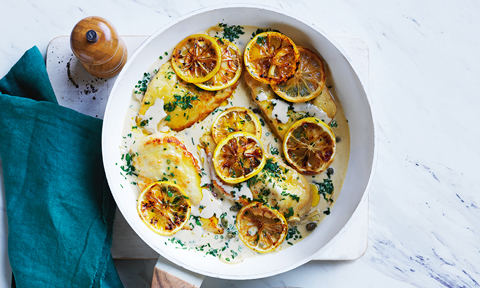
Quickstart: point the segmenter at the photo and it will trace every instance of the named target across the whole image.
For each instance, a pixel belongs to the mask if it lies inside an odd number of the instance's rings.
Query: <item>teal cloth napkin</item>
[[[36,46],[25,53],[0,82],[0,156],[2,161],[8,224],[8,253],[16,287],[123,287],[114,266],[110,251],[112,239],[112,230],[116,205],[106,182],[101,155],[101,139],[102,121],[58,105],[46,71],[43,57]]]

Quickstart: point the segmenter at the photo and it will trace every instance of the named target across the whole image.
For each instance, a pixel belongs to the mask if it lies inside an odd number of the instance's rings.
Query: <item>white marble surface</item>
[[[369,245],[366,254],[356,261],[336,262],[315,261],[281,275],[254,281],[229,281],[207,278],[201,287],[276,287],[280,286],[319,287],[480,287],[480,181],[478,164],[480,160],[479,143],[480,73],[480,2],[473,0],[447,1],[425,0],[386,1],[376,0],[352,1],[282,1],[264,0],[263,4],[288,11],[306,19],[332,36],[346,36],[364,39],[370,50],[370,97],[379,139],[377,167],[370,191]],[[68,35],[78,20],[91,15],[103,16],[111,21],[122,35],[141,35],[150,34],[171,20],[197,9],[221,3],[238,3],[243,1],[166,1],[150,0],[128,1],[54,1],[0,0],[0,76],[1,78],[26,50],[36,44],[44,54],[50,40],[61,35]],[[116,260],[117,267],[127,287],[149,287],[154,261]],[[6,254],[7,227],[5,212],[0,214],[0,268],[1,274],[0,287],[8,287],[11,275]],[[0,209],[5,210],[3,199]]]

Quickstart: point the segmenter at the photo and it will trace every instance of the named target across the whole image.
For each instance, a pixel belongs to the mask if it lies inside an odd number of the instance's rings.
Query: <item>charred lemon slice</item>
[[[215,142],[218,143],[223,139],[224,139],[230,134],[236,132],[246,132],[254,135],[258,138],[260,138],[262,132],[261,125],[258,118],[251,110],[241,107],[231,107],[222,112],[215,120],[212,126],[212,136]]]
[[[191,204],[186,194],[178,185],[168,182],[154,182],[145,188],[139,197],[137,207],[138,212],[141,218],[148,227],[153,231],[158,234],[165,236],[173,235],[183,227],[190,217]]]
[[[235,184],[246,180],[258,174],[263,168],[266,162],[266,158],[263,146],[259,139],[250,133],[242,132],[237,132],[231,134],[226,138],[219,142],[214,151],[213,160],[214,167],[217,174],[224,182]]]
[[[300,54],[300,58],[298,68],[292,77],[286,81],[279,84],[272,84],[271,86],[275,93],[284,99],[291,102],[303,102],[308,101],[320,95],[325,85],[326,78],[324,65],[322,61],[315,53],[308,49],[303,47],[297,47]]]
[[[242,72],[242,64],[241,53],[237,46],[231,42],[225,39],[217,38],[216,42],[220,48],[221,52],[221,64],[219,69],[212,78],[202,83],[194,84],[201,88],[210,91],[221,90],[231,86],[238,80]]]
[[[187,37],[177,44],[173,51],[172,60],[172,66],[176,74],[185,81],[191,83],[201,83],[213,77],[218,71],[221,65],[221,50],[215,39],[207,35],[201,34],[195,34]]]
[[[299,53],[297,47],[291,39],[281,33],[273,32],[265,32],[257,35],[247,44],[244,56],[245,65],[247,70],[252,77],[261,82],[269,84],[276,84],[281,83],[293,76],[297,67],[297,63],[299,59]]]
[[[258,252],[263,253],[271,252],[281,245],[287,235],[288,227],[286,220],[282,214],[266,205],[259,202],[253,202],[248,205],[243,207],[238,213],[236,219],[236,226],[241,240],[246,246]]]
[[[301,173],[308,174],[317,174],[323,172],[333,161],[335,156],[336,146],[335,137],[333,132],[329,126],[322,121],[313,117],[302,119],[294,123],[288,130],[283,143],[284,154],[288,163]]]

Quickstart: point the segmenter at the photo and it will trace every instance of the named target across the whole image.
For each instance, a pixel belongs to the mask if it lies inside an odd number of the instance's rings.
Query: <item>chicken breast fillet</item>
[[[238,82],[231,86],[222,90],[214,91],[207,91],[182,80],[175,74],[170,61],[162,65],[157,74],[152,77],[142,101],[139,111],[139,116],[136,120],[138,126],[144,126],[142,116],[146,114],[148,109],[154,105],[157,101],[161,101],[166,116],[158,120],[157,128],[160,132],[164,127],[168,127],[175,131],[181,131],[204,119],[223,102],[233,94],[238,84]]]
[[[273,207],[278,209],[285,217],[289,222],[296,221],[300,221],[304,216],[310,212],[313,197],[311,189],[307,179],[295,170],[281,163],[275,157],[268,157],[267,162],[264,168],[259,174],[248,180],[248,185],[254,198],[266,203]]]
[[[328,124],[335,117],[337,110],[336,104],[329,90],[325,87],[320,95],[310,101],[303,103],[290,103],[277,96],[269,84],[262,83],[256,80],[247,73],[244,73],[244,77],[252,98],[262,112],[268,123],[271,128],[282,141],[289,128],[297,121],[303,118],[310,117],[316,117]]]
[[[168,181],[178,185],[185,191],[193,205],[197,205],[201,201],[203,197],[201,185],[201,170],[196,160],[181,141],[174,136],[164,133],[157,133],[144,138],[132,146],[131,153],[133,156],[133,165],[138,176],[137,184],[142,192],[149,184],[158,181]]]

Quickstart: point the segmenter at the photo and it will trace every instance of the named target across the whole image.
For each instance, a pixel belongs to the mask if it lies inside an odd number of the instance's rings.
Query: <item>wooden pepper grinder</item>
[[[78,22],[72,31],[70,38],[70,44],[73,52],[87,71],[94,76],[101,78],[107,78],[115,76],[121,71],[127,60],[127,50],[124,41],[119,37],[117,32],[113,25],[107,20],[101,17],[94,16],[85,18]]]

